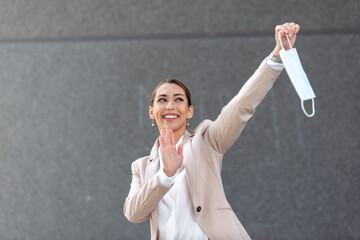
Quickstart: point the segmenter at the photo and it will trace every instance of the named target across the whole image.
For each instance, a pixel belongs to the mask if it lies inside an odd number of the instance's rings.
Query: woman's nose
[[[173,101],[168,101],[166,107],[168,109],[173,109],[174,107],[174,105]]]

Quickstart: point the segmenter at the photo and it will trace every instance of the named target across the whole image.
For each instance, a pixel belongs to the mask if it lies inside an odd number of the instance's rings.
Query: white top
[[[158,149],[159,153],[160,163],[160,168],[157,176],[161,184],[168,187],[172,186],[171,188],[160,201],[158,206],[159,210],[159,240],[174,240],[178,239],[185,240],[207,240],[208,238],[196,222],[194,214],[191,196],[186,175],[186,170],[183,166],[178,170],[176,174],[170,178],[166,176],[163,170],[163,164],[160,152]],[[183,142],[183,138],[182,136],[176,145],[176,150],[179,144]]]
[[[160,161],[160,168],[157,174],[160,184],[167,187],[171,187],[171,188],[160,201],[158,205],[159,211],[159,222],[158,227],[160,240],[175,240],[179,239],[184,240],[208,240],[208,238],[197,223],[194,214],[191,196],[186,175],[186,169],[183,167],[179,168],[175,175],[171,177],[166,176],[163,170],[163,164],[160,152],[158,148],[158,154]],[[278,70],[282,70],[284,67],[282,63],[276,63],[270,60],[270,55],[266,59],[267,64],[274,69]],[[176,145],[176,149],[178,149],[178,145],[183,142],[183,135]]]

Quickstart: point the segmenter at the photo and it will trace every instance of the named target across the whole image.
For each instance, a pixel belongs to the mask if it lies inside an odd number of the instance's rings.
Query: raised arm
[[[282,71],[272,69],[264,60],[252,76],[244,85],[239,92],[222,110],[218,117],[203,134],[204,140],[210,144],[215,150],[221,153],[225,153],[238,138],[245,126],[247,122],[253,115],[257,106],[262,100],[273,85],[273,84],[281,72]]]
[[[222,110],[218,117],[203,134],[204,140],[210,144],[215,150],[221,153],[225,153],[238,138],[245,126],[247,122],[253,115],[257,106],[261,102],[273,85],[275,81],[280,74],[282,70],[277,70],[268,64],[269,59],[264,60],[256,71],[244,85],[239,92]],[[285,48],[288,48],[285,34],[287,33],[293,46],[296,39],[296,35],[299,30],[299,25],[292,23],[286,23],[275,27],[275,37],[276,45],[272,53],[274,56],[279,57],[279,51],[281,48],[280,42],[278,38],[279,31]]]

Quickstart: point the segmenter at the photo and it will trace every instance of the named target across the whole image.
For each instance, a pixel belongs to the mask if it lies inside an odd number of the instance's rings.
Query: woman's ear
[[[189,119],[191,119],[193,116],[193,106],[190,106],[188,110],[187,117]]]
[[[155,119],[155,117],[153,113],[153,107],[151,106],[149,106],[149,115],[150,119]]]

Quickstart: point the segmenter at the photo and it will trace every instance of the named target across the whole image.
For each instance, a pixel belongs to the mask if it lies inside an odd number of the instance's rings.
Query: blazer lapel
[[[154,144],[151,151],[146,169],[145,176],[145,182],[152,177],[158,172],[160,165],[158,154],[158,149],[159,145],[158,143],[158,139],[157,139]]]
[[[191,157],[195,155],[194,154],[190,140],[193,136],[193,134],[190,134],[187,130],[185,133],[183,144],[187,146],[184,149],[184,165],[186,169],[186,173],[190,192],[192,197],[195,196],[195,179],[196,165],[196,161]]]

